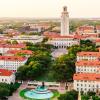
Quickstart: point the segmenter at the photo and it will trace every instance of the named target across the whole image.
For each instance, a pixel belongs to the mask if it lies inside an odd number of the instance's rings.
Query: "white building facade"
[[[12,84],[10,83],[15,83],[15,74],[11,71],[3,69],[0,69],[0,82],[3,83]]]
[[[0,69],[6,69],[10,70],[14,72],[16,72],[18,68],[26,63],[27,59],[26,57],[16,56],[0,56]]]
[[[100,73],[100,61],[94,61],[82,60],[83,61],[78,61],[75,63],[76,67],[76,73]]]
[[[79,43],[80,43],[78,39],[73,39],[75,38],[68,36],[64,36],[66,37],[56,37],[51,39],[53,40],[49,40],[48,43],[53,45],[54,46],[58,48],[64,48],[71,47],[73,45],[79,45]]]
[[[36,43],[42,42],[43,40],[43,36],[33,35],[22,35],[20,36],[16,36],[12,38],[11,37],[11,41],[14,41],[15,40],[19,43],[30,42],[35,44]]]
[[[4,54],[5,53],[9,50],[21,50],[21,49],[26,47],[26,45],[22,44],[0,44],[0,53]]]
[[[98,60],[100,56],[100,52],[78,52],[77,55],[77,61],[84,60]]]
[[[63,11],[61,17],[61,32],[59,35],[58,33],[52,34],[49,36],[48,37],[49,39],[47,43],[50,44],[51,44],[58,48],[65,48],[69,47],[73,45],[79,45],[80,43],[80,39],[74,37],[74,35],[70,35],[69,32],[69,14],[67,10],[67,7],[65,7],[67,6],[63,7]]]
[[[90,91],[97,92],[97,90],[100,94],[100,52],[78,52],[77,55],[77,62],[75,63],[76,67],[76,75],[75,73],[73,77],[74,83],[73,81],[74,89],[77,91],[81,91],[86,92]]]
[[[73,78],[74,80],[74,89],[78,91],[81,91],[86,92],[91,91],[95,92],[100,91],[100,74],[96,74],[86,73],[88,74],[84,73],[79,73],[81,74],[77,73],[79,74],[74,74]]]

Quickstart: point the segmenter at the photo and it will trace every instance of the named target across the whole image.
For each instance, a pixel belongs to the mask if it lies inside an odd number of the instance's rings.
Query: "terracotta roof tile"
[[[74,74],[73,79],[74,80],[80,80],[93,81],[100,81],[100,74],[96,74],[88,73],[77,73],[79,74]]]
[[[26,57],[16,56],[0,56],[0,60],[11,61],[23,61],[27,59]]]
[[[12,71],[4,69],[0,69],[0,76],[10,76],[14,73]]]

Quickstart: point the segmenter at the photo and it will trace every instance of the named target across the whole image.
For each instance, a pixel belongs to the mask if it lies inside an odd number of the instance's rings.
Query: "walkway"
[[[23,84],[22,84],[18,90],[13,93],[14,94],[7,99],[9,100],[24,100],[19,96],[19,92],[27,87],[27,84],[25,83]]]
[[[62,48],[62,50],[60,47],[59,49],[55,49],[52,53],[52,55],[55,59],[56,58],[60,56],[68,53],[67,49],[66,48]]]
[[[27,86],[27,82],[24,82],[17,91],[14,92],[13,95],[8,98],[8,100],[24,100],[20,97],[19,92],[27,87],[29,87],[34,88],[32,87],[36,88],[33,86]],[[54,86],[56,87],[49,87],[50,90],[58,90],[60,94],[66,93],[66,91],[68,91],[72,90],[73,86],[72,82],[71,84],[70,82],[68,85],[68,90],[65,89],[65,84],[60,84],[60,86],[58,87]]]

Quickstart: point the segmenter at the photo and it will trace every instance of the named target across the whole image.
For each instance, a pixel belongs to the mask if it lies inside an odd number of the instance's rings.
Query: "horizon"
[[[74,0],[43,0],[45,1],[36,0],[38,1],[34,0],[8,0],[10,1],[4,0],[0,0],[0,9],[1,15],[0,13],[0,18],[3,17],[12,17],[10,18],[15,17],[13,18],[19,17],[23,17],[27,18],[25,17],[34,18],[60,18],[62,10],[63,5],[68,7],[68,11],[70,16],[70,18],[100,18],[100,13],[98,13],[100,8],[100,0],[92,0],[92,1],[90,0],[86,1],[88,0],[81,1],[83,0],[72,1]]]

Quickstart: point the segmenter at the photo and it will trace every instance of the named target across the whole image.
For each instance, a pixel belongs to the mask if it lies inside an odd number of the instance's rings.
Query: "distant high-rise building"
[[[69,35],[69,14],[67,10],[67,7],[65,6],[64,5],[62,14],[61,19],[61,36],[64,36]]]

